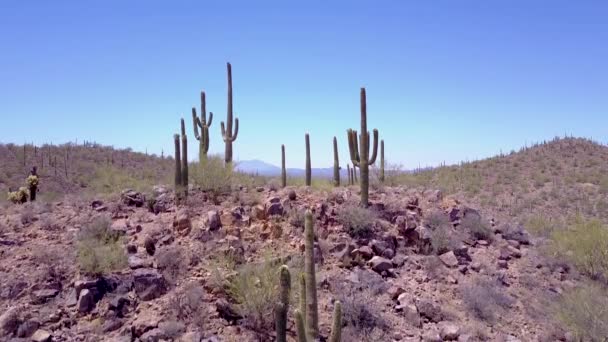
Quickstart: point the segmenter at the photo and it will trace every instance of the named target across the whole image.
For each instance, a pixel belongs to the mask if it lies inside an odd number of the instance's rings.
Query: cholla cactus
[[[21,187],[16,191],[8,192],[7,197],[8,200],[15,204],[20,204],[27,202],[28,198],[28,191],[25,187]]]
[[[26,182],[29,188],[30,187],[37,187],[39,183],[39,179],[38,176],[34,175],[31,175],[27,177]]]

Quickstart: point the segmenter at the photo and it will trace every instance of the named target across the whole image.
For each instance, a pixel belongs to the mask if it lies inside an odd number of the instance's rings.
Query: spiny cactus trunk
[[[281,185],[283,188],[286,187],[287,181],[286,169],[285,152],[285,147],[283,144],[281,147],[282,158],[281,175]]]
[[[307,336],[310,341],[314,341],[318,336],[318,308],[316,288],[316,278],[314,254],[314,232],[312,211],[307,210],[305,216],[305,231],[304,235],[305,239],[305,269],[306,291],[306,298],[307,302],[306,309],[306,324]]]
[[[305,136],[306,156],[306,165],[305,169],[306,181],[306,186],[311,186],[311,180],[312,176],[311,169],[310,147],[309,135],[308,132]]]
[[[331,342],[341,342],[342,316],[341,301],[336,301],[334,305],[334,310],[332,322],[332,329],[330,337],[328,341]]]
[[[282,265],[280,271],[280,286],[279,301],[276,306],[275,313],[276,311],[276,320],[275,324],[276,332],[276,342],[286,342],[287,320],[287,314],[289,310],[289,294],[291,286],[291,279],[288,267],[286,265]]]
[[[213,114],[214,113],[210,112],[208,122],[206,116],[206,96],[204,90],[201,93],[201,115],[200,119],[198,118],[195,107],[192,108],[192,113],[194,133],[195,137],[199,142],[199,162],[202,163],[206,160],[209,147],[209,127],[211,126],[213,118]],[[200,126],[200,135],[198,130]]]
[[[307,301],[306,300],[306,278],[305,273],[301,273],[299,279],[299,291],[300,289],[299,298],[299,308],[300,312],[304,315],[302,319],[303,322],[305,322],[306,310]]]
[[[239,121],[237,117],[234,122],[235,124],[234,134],[232,129],[233,127],[233,108],[232,85],[232,79],[231,64],[227,62],[228,86],[228,93],[227,114],[227,118],[226,125],[221,121],[221,130],[223,139],[225,143],[225,163],[229,165],[232,161],[232,155],[233,153],[232,144],[236,139],[238,135],[239,125]]]
[[[357,167],[353,165],[352,172],[353,170],[353,185],[358,182],[357,171]]]
[[[350,129],[347,132],[350,154],[353,167],[358,167],[360,172],[361,204],[364,207],[369,206],[369,165],[374,164],[377,156],[378,132],[375,128],[373,131],[373,151],[371,156],[369,155],[370,149],[370,135],[367,129],[366,93],[365,88],[361,88],[360,98],[361,114],[361,133],[359,136],[359,141],[357,141],[357,132]]]
[[[179,203],[179,201],[182,185],[182,180],[181,161],[180,140],[180,136],[177,134],[174,135],[175,153],[175,193],[176,199]]]
[[[385,179],[385,174],[384,170],[385,166],[384,155],[384,140],[381,140],[380,149],[380,171],[379,178],[380,182],[384,183]]]
[[[337,140],[335,136],[333,139],[334,160],[334,186],[339,188],[340,184],[340,171],[339,160],[338,149]]]
[[[303,315],[300,311],[301,310],[295,310],[294,315],[295,315],[296,327],[298,342],[308,342],[307,337]]]
[[[188,186],[188,163],[187,142],[187,138],[185,130],[185,124],[183,119],[181,119],[181,141],[182,147],[181,145],[182,151],[181,160],[182,164],[181,169],[182,174],[181,179],[181,183],[183,187],[183,192],[184,196],[187,196]]]
[[[351,169],[349,164],[347,164],[347,171],[348,185],[352,185],[353,184],[352,179]]]

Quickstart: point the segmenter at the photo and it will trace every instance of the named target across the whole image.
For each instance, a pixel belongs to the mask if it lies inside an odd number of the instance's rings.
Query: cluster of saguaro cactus
[[[340,171],[339,160],[338,149],[337,140],[335,136],[334,135],[333,142],[334,159],[333,174],[333,180],[335,188],[340,186]]]
[[[384,155],[384,140],[381,140],[380,149],[380,168],[379,179],[382,184],[385,180],[385,174],[384,170],[385,166]]]
[[[281,170],[281,185],[283,188],[286,187],[287,181],[286,167],[285,156],[285,146],[283,145],[281,145],[281,153],[282,157]]]
[[[229,165],[232,161],[232,143],[237,139],[239,127],[239,122],[238,117],[234,119],[235,128],[233,133],[232,126],[233,128],[233,112],[232,89],[232,79],[231,64],[227,62],[228,86],[227,118],[226,125],[221,121],[221,132],[223,139],[225,143],[225,163]]]
[[[318,305],[316,287],[316,276],[314,256],[314,231],[312,213],[308,209],[305,215],[305,230],[304,234],[305,242],[305,259],[304,272],[300,278],[300,301],[299,308],[294,311],[298,341],[301,342],[312,342],[317,340],[319,336],[318,319]],[[289,303],[289,295],[291,279],[288,268],[285,265],[281,267],[280,278],[280,290],[279,301],[276,306],[276,324],[277,341],[281,342],[286,341],[286,333],[287,315]],[[328,342],[340,342],[342,323],[341,302],[335,301],[334,306],[332,329]]]
[[[311,186],[312,172],[311,167],[310,148],[310,144],[309,135],[307,132],[305,135],[306,156],[305,176],[306,178],[306,186]]]
[[[367,128],[366,94],[365,88],[361,88],[360,98],[361,106],[361,132],[359,142],[357,139],[357,131],[350,129],[347,132],[350,155],[353,166],[359,167],[360,173],[361,203],[362,206],[367,207],[369,204],[368,198],[369,194],[369,165],[374,163],[377,155],[378,139],[378,132],[375,128],[373,131],[373,151],[371,156],[369,156],[370,148],[370,134]]]
[[[208,120],[207,121],[206,106],[206,96],[204,91],[202,91],[200,97],[201,95],[201,115],[200,120],[197,115],[195,107],[192,107],[192,114],[194,133],[195,137],[199,142],[199,162],[203,162],[206,158],[209,148],[209,127],[211,126],[213,118],[213,113],[210,111]],[[200,135],[199,132],[199,127],[200,129]]]

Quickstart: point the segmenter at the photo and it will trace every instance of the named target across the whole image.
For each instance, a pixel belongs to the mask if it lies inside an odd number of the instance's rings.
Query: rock
[[[418,225],[417,223],[412,216],[408,215],[398,215],[395,220],[395,224],[397,227],[400,234],[405,235],[409,234],[412,231],[416,229]]]
[[[385,258],[378,256],[373,256],[369,262],[368,262],[370,266],[375,272],[380,273],[390,270],[393,266],[391,261]]]
[[[476,271],[474,272],[479,272],[481,270],[482,266],[480,262],[472,262],[470,265],[471,270]]]
[[[79,312],[82,313],[88,313],[93,309],[95,305],[95,301],[93,293],[88,289],[83,289],[80,293],[78,298],[77,307]]]
[[[181,342],[200,342],[203,338],[202,334],[200,332],[196,331],[189,331],[191,332],[187,332],[180,337],[178,341]]]
[[[48,331],[40,329],[39,329],[32,335],[31,340],[34,342],[50,342],[51,340],[52,335]]]
[[[178,211],[174,220],[173,224],[174,230],[175,228],[179,234],[185,235],[189,234],[192,228],[192,225],[187,208],[183,208]]]
[[[142,335],[139,338],[141,342],[157,342],[162,340],[164,341],[167,336],[166,332],[163,330],[159,328],[155,328],[146,332]]]
[[[442,339],[437,331],[432,330],[425,332],[422,336],[422,341],[427,342],[442,342]]]
[[[468,252],[468,247],[465,245],[461,245],[461,246],[456,248],[453,250],[454,254],[458,260],[459,265],[460,264],[466,264],[472,261],[472,259]]]
[[[283,215],[284,210],[283,206],[280,202],[280,198],[276,197],[270,199],[266,205],[266,211],[265,211],[267,216]],[[273,200],[277,200],[278,201],[273,201]]]
[[[23,338],[31,336],[35,331],[37,331],[40,326],[39,322],[35,320],[29,320],[24,322],[18,327],[17,334],[18,337]]]
[[[458,260],[455,255],[453,251],[450,251],[443,254],[439,255],[439,259],[449,268],[453,268],[458,266]]]
[[[398,299],[399,296],[405,292],[405,291],[401,286],[393,285],[388,289],[387,293],[392,300],[394,300]]]
[[[219,230],[222,226],[221,219],[220,215],[218,211],[212,210],[214,211],[209,211],[207,214],[207,225],[210,231],[215,231]]]
[[[167,283],[163,276],[157,270],[149,268],[145,268],[141,269],[136,269],[133,273],[134,288],[137,295],[141,300],[145,301],[154,299],[164,295],[167,291]]]
[[[32,302],[35,304],[42,304],[48,301],[48,300],[57,296],[59,292],[57,289],[41,289],[43,290],[38,290],[33,292],[32,295]]]
[[[148,254],[148,255],[153,256],[155,253],[156,248],[155,246],[156,242],[154,238],[153,238],[149,235],[147,235],[144,241],[144,245],[145,249]]]
[[[507,224],[503,224],[498,230],[502,233],[502,237],[507,240],[513,240],[517,241],[521,244],[528,245],[530,244],[530,237],[528,233],[522,225],[514,226]]]
[[[290,190],[289,191],[288,196],[289,200],[294,201],[298,198],[297,197],[296,192],[292,189]]]
[[[21,312],[20,308],[16,307],[10,307],[9,309],[4,311],[4,312],[0,317],[0,328],[4,332],[8,334],[12,334],[16,330],[17,330],[21,322]]]
[[[345,244],[343,247],[336,255],[338,259],[342,264],[349,267],[352,261],[352,257],[351,254],[355,247],[353,244]]]
[[[406,261],[407,261],[407,257],[405,255],[401,254],[397,254],[392,260],[394,266],[398,268],[404,266]]]
[[[232,306],[231,304],[224,299],[218,299],[216,302],[216,309],[220,317],[230,322],[235,322],[243,318]]]
[[[152,267],[153,262],[149,259],[143,259],[139,257],[135,256],[129,256],[128,259],[128,264],[131,269],[145,268],[149,268]]]
[[[145,196],[142,194],[131,189],[125,189],[121,194],[121,202],[126,205],[128,206],[132,206],[141,207],[144,205],[145,201]]]
[[[105,321],[102,327],[102,331],[105,333],[115,331],[122,327],[124,323],[123,320],[116,318],[110,318]]]
[[[137,253],[137,246],[133,244],[128,244],[126,247],[128,255],[129,254],[133,254]]]
[[[437,323],[443,320],[444,316],[442,311],[440,307],[427,299],[420,299],[416,304],[417,308],[420,313],[421,317],[426,317],[429,321]]]
[[[460,335],[460,329],[456,324],[449,322],[440,322],[439,325],[440,332],[439,333],[443,341],[450,341],[457,340]]]
[[[433,203],[441,201],[443,198],[443,192],[440,190],[429,190],[424,192],[424,196],[425,196],[427,201]]]
[[[508,268],[508,264],[507,260],[498,260],[497,265],[499,269],[506,269]]]
[[[108,305],[108,309],[114,311],[117,316],[119,317],[123,317],[128,312],[127,307],[130,303],[130,301],[127,297],[121,296],[120,295],[115,297],[110,301]]]
[[[251,209],[251,215],[253,219],[258,220],[262,220],[266,219],[266,212],[264,206],[263,206],[259,204],[254,206]]]
[[[372,258],[374,254],[371,248],[367,246],[363,246],[359,248],[352,251],[351,255],[355,260],[358,256],[365,260],[368,260]]]

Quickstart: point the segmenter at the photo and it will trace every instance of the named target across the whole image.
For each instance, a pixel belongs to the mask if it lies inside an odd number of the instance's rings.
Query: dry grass
[[[111,220],[106,217],[98,217],[80,231],[78,235],[77,250],[77,262],[81,271],[86,274],[96,275],[100,275],[126,267],[127,263],[127,259],[121,237],[110,230]]]
[[[373,233],[373,226],[376,216],[371,210],[354,205],[345,205],[338,213],[338,221],[343,225],[343,229],[353,238],[363,238],[370,237]]]
[[[587,341],[606,341],[608,334],[608,292],[605,287],[595,284],[589,283],[576,288],[571,291],[566,292],[558,302],[556,308],[557,319],[564,324],[570,331],[574,333],[578,340]]]
[[[462,298],[467,309],[471,313],[476,317],[484,321],[493,322],[500,313],[507,309],[513,304],[513,300],[502,292],[501,287],[495,282],[487,280],[481,280],[461,287],[461,292]]]

